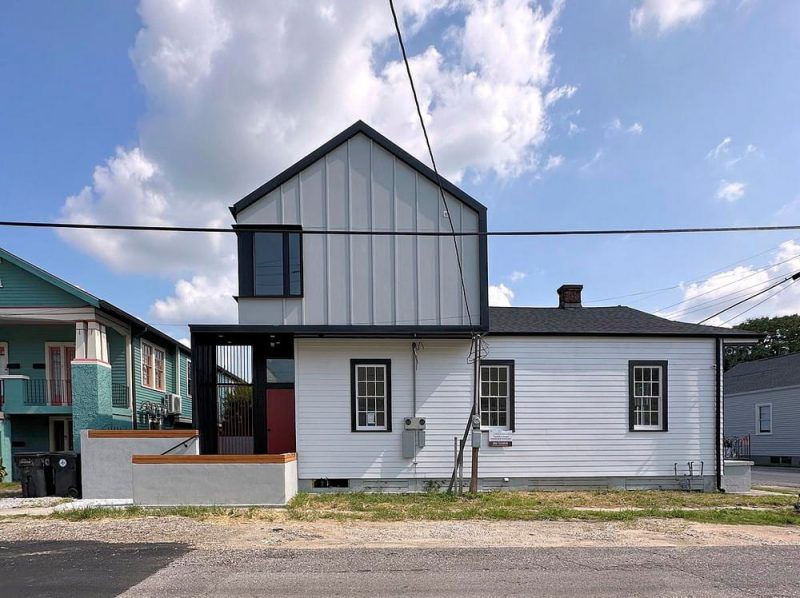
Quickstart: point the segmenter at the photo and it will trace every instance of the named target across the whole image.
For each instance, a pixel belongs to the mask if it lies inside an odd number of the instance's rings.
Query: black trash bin
[[[80,496],[80,456],[74,452],[58,452],[49,454],[53,475],[54,495],[66,497],[77,498]]]
[[[52,495],[54,489],[50,453],[29,452],[14,454],[14,463],[22,488],[23,497],[42,497]]]

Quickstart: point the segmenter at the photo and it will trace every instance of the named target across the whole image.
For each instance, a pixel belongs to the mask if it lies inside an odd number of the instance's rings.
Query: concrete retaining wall
[[[158,456],[134,455],[132,459],[133,465],[133,499],[135,504],[153,506],[186,505],[211,506],[215,505],[236,506],[284,506],[297,492],[297,463],[295,453],[279,455],[172,455]]]
[[[81,444],[82,492],[84,498],[97,499],[133,499],[132,455],[160,455],[171,448],[170,454],[179,455],[198,455],[197,430],[81,430]]]
[[[753,461],[735,460],[724,460],[724,474],[722,480],[722,486],[725,491],[729,493],[747,493],[751,491],[751,469],[753,465]]]

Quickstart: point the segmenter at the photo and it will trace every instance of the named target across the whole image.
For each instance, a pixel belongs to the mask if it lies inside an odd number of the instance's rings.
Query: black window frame
[[[508,428],[511,433],[515,431],[515,360],[480,360],[478,371],[478,382],[479,386],[478,391],[478,417],[482,418],[480,407],[482,397],[481,374],[481,366],[507,366],[509,370],[508,386],[509,392],[508,417]],[[481,422],[481,430],[487,430],[493,426],[483,426]]]
[[[629,406],[629,432],[646,433],[650,432],[657,433],[668,432],[668,360],[629,360],[628,365],[628,384]],[[636,366],[651,367],[661,367],[661,373],[661,427],[658,429],[646,429],[636,428],[635,423],[635,395],[634,390],[635,379],[634,370]]]
[[[239,225],[234,227],[237,233],[238,241],[238,253],[239,297],[301,299],[304,295],[304,260],[302,227],[295,225],[279,225],[265,226],[261,225],[243,226]],[[283,284],[283,292],[278,294],[262,294],[256,293],[255,259],[255,237],[257,233],[282,234]],[[298,293],[291,293],[290,252],[290,235],[298,235],[299,264],[300,270]]]
[[[350,359],[350,366],[351,396],[351,432],[356,433],[392,433],[392,405],[391,400],[392,388],[391,365],[391,359]],[[357,399],[356,386],[357,382],[356,371],[358,365],[381,365],[385,366],[386,373],[385,386],[386,395],[385,400],[385,418],[386,424],[385,429],[359,429],[357,423]]]

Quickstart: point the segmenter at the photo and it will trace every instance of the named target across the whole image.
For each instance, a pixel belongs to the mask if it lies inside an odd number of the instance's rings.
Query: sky
[[[488,207],[490,230],[723,226],[800,224],[800,3],[763,0],[648,0],[546,1],[396,0],[437,163],[446,176]],[[232,222],[227,207],[360,118],[427,163],[424,144],[399,52],[387,3],[350,0],[259,2],[229,0],[72,2],[6,0],[0,9],[0,219],[225,227]],[[800,232],[690,235],[490,239],[490,301],[496,305],[554,306],[558,285],[584,283],[584,305],[627,305],[693,323],[800,270]],[[189,323],[236,322],[235,250],[232,235],[215,235],[33,230],[0,228],[0,246],[183,339]],[[800,283],[779,287],[708,322],[733,326],[746,317],[800,312]]]

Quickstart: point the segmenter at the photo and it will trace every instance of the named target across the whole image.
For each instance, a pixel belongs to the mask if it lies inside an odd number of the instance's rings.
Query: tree
[[[728,350],[725,359],[725,370],[729,369],[737,363],[797,352],[800,352],[800,314],[786,316],[753,318],[737,326],[737,328],[750,331],[763,333],[767,336],[756,345]]]

